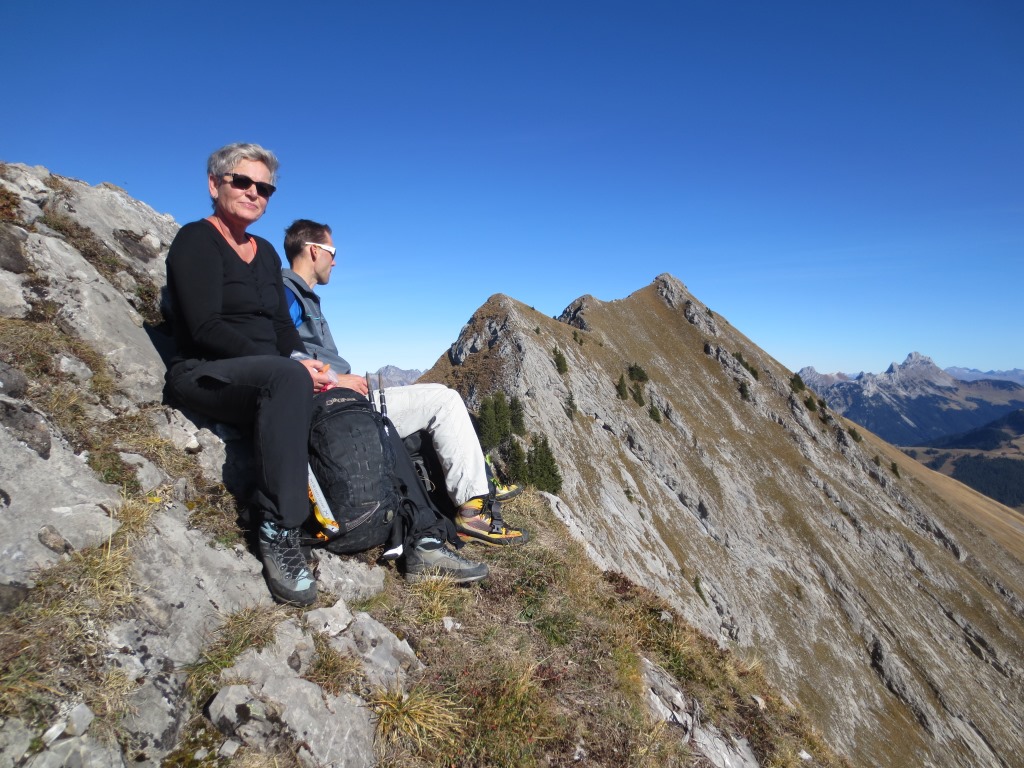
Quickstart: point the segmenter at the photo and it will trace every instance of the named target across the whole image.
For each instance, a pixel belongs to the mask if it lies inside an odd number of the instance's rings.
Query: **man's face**
[[[329,282],[331,272],[335,264],[335,259],[328,250],[321,248],[314,248],[314,254],[315,258],[314,263],[314,271],[318,284],[325,285]],[[329,234],[325,234],[320,243],[327,246],[334,246],[333,237]]]

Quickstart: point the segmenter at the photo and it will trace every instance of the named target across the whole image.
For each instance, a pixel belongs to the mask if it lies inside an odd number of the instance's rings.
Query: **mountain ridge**
[[[661,274],[651,284],[615,301],[580,296],[556,321],[500,293],[487,300],[422,380],[444,382],[459,389],[473,406],[498,389],[522,402],[529,431],[548,436],[564,480],[557,512],[601,567],[621,571],[667,598],[692,622],[729,646],[761,650],[778,683],[818,717],[816,724],[860,764],[1003,764],[1022,732],[1008,720],[997,693],[1009,681],[1015,691],[1021,682],[1012,658],[1021,650],[1022,521],[1010,510],[922,467],[876,436],[817,403],[791,373],[689,293],[683,282]],[[650,376],[640,391],[645,405],[617,396],[615,382],[636,364]],[[978,667],[948,645],[967,650],[981,633],[991,655]],[[961,583],[987,584],[971,597],[995,611],[989,619],[961,600]],[[1003,735],[961,727],[981,720]],[[902,714],[886,722],[870,713],[883,710]],[[838,685],[844,692],[840,702],[826,695]],[[816,643],[832,638],[823,657]],[[556,349],[564,359],[565,374],[558,371]],[[659,410],[660,422],[649,413],[648,403]]]

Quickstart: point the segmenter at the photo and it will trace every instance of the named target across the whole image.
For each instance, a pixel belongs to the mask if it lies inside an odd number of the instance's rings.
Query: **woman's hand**
[[[312,380],[314,392],[320,392],[335,385],[332,377],[327,372],[329,366],[318,360],[312,359],[304,359],[297,361],[307,368]]]

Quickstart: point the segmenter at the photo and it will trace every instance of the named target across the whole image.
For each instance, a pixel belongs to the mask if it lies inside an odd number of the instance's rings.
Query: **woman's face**
[[[238,190],[223,176],[219,177],[211,176],[209,180],[210,195],[215,201],[216,212],[222,218],[248,226],[259,219],[265,211],[268,199],[259,195],[255,185],[250,185],[248,189]],[[248,177],[257,182],[271,182],[271,175],[265,164],[260,161],[250,160],[241,160],[230,173]]]

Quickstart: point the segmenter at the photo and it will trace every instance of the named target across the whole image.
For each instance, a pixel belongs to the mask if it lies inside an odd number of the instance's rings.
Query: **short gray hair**
[[[212,153],[208,159],[207,170],[208,175],[218,177],[229,173],[243,160],[248,160],[262,162],[267,168],[271,176],[270,183],[276,183],[276,174],[279,166],[279,162],[274,153],[257,144],[247,143],[235,143],[224,146]]]

